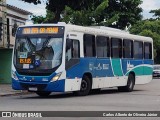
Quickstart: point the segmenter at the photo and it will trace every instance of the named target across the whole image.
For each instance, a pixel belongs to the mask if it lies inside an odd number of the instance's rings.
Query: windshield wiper
[[[30,51],[34,51],[34,47],[29,37],[26,37],[26,41],[29,47]]]
[[[51,40],[51,36],[50,36],[48,37],[47,38],[45,42],[44,41],[42,48],[48,47],[46,46],[48,45],[50,38]]]

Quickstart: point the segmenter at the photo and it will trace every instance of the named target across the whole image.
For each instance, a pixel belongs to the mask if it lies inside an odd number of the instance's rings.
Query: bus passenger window
[[[66,59],[68,62],[71,58],[72,59],[80,58],[80,45],[78,40],[75,40],[67,39],[66,46]]]
[[[97,36],[96,39],[96,46],[97,44],[96,49],[97,53],[97,57],[109,57],[110,52],[109,47],[109,38],[102,36]]]
[[[80,48],[79,41],[77,40],[73,40],[73,44],[72,53],[72,57],[75,58],[80,58]]]
[[[124,39],[123,42],[123,58],[133,58],[133,41],[131,40]]]
[[[72,58],[71,53],[72,44],[72,40],[71,39],[67,39],[66,42],[66,61],[68,61]]]
[[[116,58],[121,58],[122,56],[122,40],[120,39],[115,38],[111,38],[111,57]]]
[[[66,63],[65,68],[66,70],[77,64],[78,64],[80,59],[79,60],[80,56],[80,44],[78,40],[68,39],[66,40],[69,42],[66,42]]]
[[[87,57],[95,57],[96,54],[95,49],[95,36],[93,35],[85,34],[84,37],[84,56]]]
[[[145,42],[144,45],[144,59],[152,59],[152,44],[150,43]]]
[[[134,58],[137,59],[143,59],[143,42],[135,41],[134,42]]]

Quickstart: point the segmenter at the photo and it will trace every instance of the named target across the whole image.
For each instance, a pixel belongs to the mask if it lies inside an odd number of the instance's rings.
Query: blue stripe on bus
[[[120,76],[126,75],[128,76],[127,72],[130,71],[131,73],[131,71],[135,72],[136,75],[152,75],[152,67],[148,66],[153,64],[153,60],[144,60],[126,59],[111,59],[111,61],[108,57],[108,59],[102,58],[97,59],[95,58],[82,58],[79,63],[75,65],[66,71],[67,72],[66,77],[67,75],[67,78],[73,79],[76,77],[82,78],[84,73],[91,73],[93,78],[98,77],[109,77]],[[138,66],[140,67],[137,67]]]

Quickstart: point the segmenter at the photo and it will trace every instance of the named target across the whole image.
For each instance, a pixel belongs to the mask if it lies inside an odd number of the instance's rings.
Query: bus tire
[[[50,95],[52,93],[50,92],[39,91],[35,93],[41,97],[46,97]]]
[[[84,96],[88,95],[91,89],[91,81],[89,77],[85,75],[82,79],[81,84],[80,91],[76,91],[76,93],[75,91],[76,95],[80,96]]]
[[[129,74],[127,84],[126,86],[118,87],[118,91],[123,92],[132,92],[135,84],[135,78],[133,74]]]

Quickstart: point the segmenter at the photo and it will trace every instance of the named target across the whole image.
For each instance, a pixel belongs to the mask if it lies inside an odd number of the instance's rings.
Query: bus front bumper
[[[12,88],[15,90],[26,90],[35,92],[37,91],[41,91],[56,92],[64,92],[65,84],[65,80],[58,80],[54,82],[46,82],[48,83],[41,82],[43,83],[37,82],[39,83],[33,82],[25,82],[17,80],[16,80],[12,78]]]

